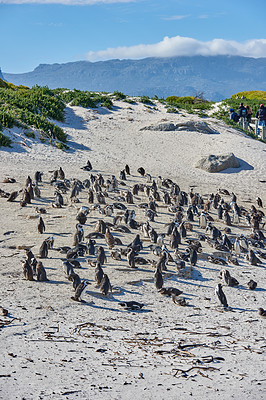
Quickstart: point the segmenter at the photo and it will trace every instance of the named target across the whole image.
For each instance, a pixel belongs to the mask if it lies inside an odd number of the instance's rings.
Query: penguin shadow
[[[211,279],[204,278],[201,272],[197,269],[195,269],[193,268],[191,275],[191,279],[194,280],[200,281],[203,282],[209,281]]]
[[[231,306],[227,307],[230,309],[227,311],[233,311],[233,312],[237,311],[242,312],[256,312],[257,314],[258,310],[257,309],[253,310],[255,309],[242,308],[238,307],[229,307]]]
[[[237,168],[228,168],[222,171],[219,171],[219,174],[227,174],[236,173],[240,172],[244,170],[254,170],[254,167],[245,161],[241,159],[236,157],[239,163],[239,167]]]
[[[152,312],[152,310],[148,309],[133,310],[123,309],[121,306],[121,309],[117,308],[113,308],[104,306],[100,306],[93,303],[84,303],[85,307],[86,305],[96,309],[103,310],[112,311],[120,313],[130,312],[131,313],[145,313]]]
[[[266,289],[262,288],[256,288],[255,290],[251,290],[248,288],[242,285],[238,285],[234,287],[237,288],[237,289],[249,292],[266,292]]]
[[[201,268],[200,269],[212,271],[218,272],[221,270],[218,268],[213,268],[205,266],[199,266],[198,264],[197,268]],[[228,266],[224,266],[220,265],[222,267],[226,267]]]
[[[207,288],[209,289],[209,286],[201,284],[198,282],[195,283],[190,281],[193,279],[189,278],[191,279],[183,279],[177,276],[174,280],[176,280],[178,283],[188,285],[200,287]],[[209,281],[209,279],[204,279],[205,281]]]
[[[133,295],[137,295],[142,296],[139,292],[119,287],[115,287],[112,289],[117,290],[119,290],[119,293],[115,293],[117,297],[118,296],[123,296],[127,294]],[[120,301],[115,299],[114,299],[116,301]]]

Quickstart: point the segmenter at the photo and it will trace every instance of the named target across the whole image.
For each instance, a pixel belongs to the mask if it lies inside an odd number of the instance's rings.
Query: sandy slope
[[[90,283],[84,296],[85,305],[71,301],[73,290],[63,273],[60,259],[63,255],[52,249],[48,258],[43,260],[50,282],[30,282],[23,279],[20,260],[24,258],[24,251],[16,249],[18,245],[31,245],[33,253],[37,256],[40,245],[47,236],[54,235],[56,247],[67,245],[72,246],[78,205],[87,205],[87,190],[83,190],[79,197],[81,204],[70,205],[68,194],[64,196],[67,205],[61,209],[52,208],[54,189],[49,183],[50,171],[62,166],[68,178],[87,179],[91,174],[80,169],[89,158],[93,166],[93,174],[102,173],[105,178],[114,174],[118,177],[127,162],[133,173],[125,183],[130,190],[135,182],[148,183],[135,172],[140,165],[155,178],[159,175],[176,181],[185,192],[192,187],[206,199],[207,194],[224,187],[237,195],[239,204],[249,210],[258,195],[266,202],[266,153],[265,144],[255,141],[211,118],[204,120],[218,133],[209,135],[192,132],[169,132],[139,131],[145,126],[165,121],[178,122],[189,119],[198,120],[197,116],[166,113],[161,103],[153,110],[141,104],[131,105],[118,101],[114,110],[88,110],[77,107],[67,107],[64,126],[69,136],[70,151],[66,153],[47,145],[27,140],[28,147],[17,144],[10,150],[0,149],[0,182],[7,176],[17,178],[14,184],[1,183],[0,188],[9,192],[23,188],[27,176],[40,169],[45,173],[40,188],[43,197],[24,208],[19,208],[19,202],[9,203],[0,197],[1,211],[0,249],[1,279],[2,287],[0,305],[8,309],[9,315],[0,319],[11,323],[1,329],[0,399],[133,399],[191,398],[200,399],[262,399],[265,391],[264,320],[258,317],[257,309],[265,306],[265,261],[258,266],[250,266],[242,253],[239,266],[225,266],[240,283],[238,288],[223,287],[232,310],[225,311],[219,307],[214,291],[222,266],[208,262],[207,256],[215,251],[205,242],[197,264],[190,279],[179,276],[173,263],[169,264],[165,276],[165,286],[175,286],[182,290],[189,306],[181,307],[157,293],[153,281],[153,270],[150,265],[140,266],[138,270],[128,270],[125,256],[121,263],[113,260],[103,238],[96,241],[106,248],[108,262],[104,268],[113,286],[113,295],[105,299],[94,285],[94,270],[86,262],[87,257],[81,259],[82,269],[77,271],[81,278],[88,279]],[[233,152],[241,161],[241,168],[210,174],[194,168],[195,163],[202,155]],[[165,231],[164,222],[170,222],[173,217],[160,201],[158,216],[151,225],[160,233]],[[44,216],[46,231],[44,235],[37,235],[35,206],[45,206],[48,212]],[[142,312],[126,312],[117,303],[125,300],[136,300],[145,304]],[[141,193],[129,207],[136,210],[136,220],[146,222],[145,213],[134,204],[148,200]],[[93,231],[94,223],[103,216],[96,211],[91,211],[84,229],[86,234]],[[239,233],[250,234],[242,217],[239,225],[232,227],[232,241]],[[114,233],[125,245],[133,240],[138,231],[132,230],[132,234]],[[192,232],[188,232],[188,238],[196,238],[198,232],[204,233],[195,219]],[[143,257],[158,260],[148,249],[149,241],[144,241]],[[258,282],[258,287],[254,292],[247,289],[249,278]],[[224,225],[217,221],[217,211],[210,209],[216,227],[223,229]],[[179,250],[184,251],[186,244],[183,240]],[[111,217],[103,217],[107,221],[112,222]],[[225,201],[230,201],[230,197],[224,196]],[[106,200],[111,203],[113,195]]]

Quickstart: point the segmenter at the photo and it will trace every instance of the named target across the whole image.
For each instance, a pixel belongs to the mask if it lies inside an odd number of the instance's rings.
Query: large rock
[[[197,168],[199,168],[208,172],[213,173],[221,171],[230,168],[237,168],[240,166],[239,162],[232,152],[228,154],[220,155],[211,155],[204,157],[199,160],[195,166]]]
[[[195,131],[200,133],[209,134],[217,133],[211,129],[208,125],[208,124],[202,121],[185,121],[187,122],[176,123],[178,124],[170,123],[160,123],[156,125],[153,125],[145,127],[140,129],[141,131],[144,130],[165,131]]]

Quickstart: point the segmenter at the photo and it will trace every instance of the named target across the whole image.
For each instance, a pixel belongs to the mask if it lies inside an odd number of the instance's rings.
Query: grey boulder
[[[211,173],[213,173],[221,171],[230,168],[237,168],[240,166],[239,162],[232,152],[228,154],[218,155],[211,155],[204,157],[199,160],[195,166],[195,167]]]
[[[186,122],[176,123],[178,124],[170,123],[160,123],[156,125],[147,126],[143,128],[139,129],[142,131],[144,130],[163,131],[195,131],[201,133],[207,134],[211,134],[215,133],[208,125],[206,122],[200,121],[184,121]]]

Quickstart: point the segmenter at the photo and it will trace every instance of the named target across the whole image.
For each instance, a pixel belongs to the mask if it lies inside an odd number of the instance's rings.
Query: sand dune
[[[0,188],[6,192],[23,189],[28,175],[33,178],[36,171],[43,171],[43,181],[39,184],[41,197],[25,207],[19,206],[20,194],[14,203],[0,197],[1,209],[0,252],[2,291],[0,305],[9,311],[8,316],[0,316],[1,342],[0,398],[5,399],[133,399],[189,398],[202,399],[263,399],[265,390],[264,319],[259,316],[258,307],[265,307],[265,258],[257,266],[251,265],[243,251],[239,257],[239,266],[215,264],[208,259],[209,254],[225,258],[227,254],[214,248],[206,241],[202,241],[202,250],[192,271],[178,271],[175,262],[169,262],[164,274],[164,286],[181,289],[188,306],[183,307],[158,293],[154,284],[154,270],[151,264],[141,265],[136,269],[129,268],[126,257],[122,255],[122,261],[116,261],[110,257],[110,251],[104,239],[96,239],[96,243],[103,246],[107,255],[107,263],[103,267],[113,285],[113,293],[106,297],[101,294],[94,281],[94,268],[87,263],[87,259],[94,261],[96,257],[87,255],[79,258],[82,268],[75,270],[82,279],[88,279],[89,283],[83,296],[85,303],[74,302],[71,298],[75,292],[63,272],[61,258],[65,256],[55,250],[49,250],[48,258],[42,259],[49,282],[28,281],[23,277],[21,262],[26,253],[21,247],[30,246],[37,259],[41,242],[49,236],[54,236],[54,247],[73,246],[77,212],[82,205],[91,208],[84,228],[85,236],[94,231],[95,221],[102,219],[112,224],[112,217],[105,216],[88,204],[87,188],[78,195],[80,203],[71,203],[68,192],[63,194],[65,205],[61,208],[53,208],[55,187],[50,184],[51,171],[62,167],[68,179],[76,178],[83,181],[93,175],[102,174],[105,180],[115,175],[120,183],[119,174],[127,163],[132,170],[123,187],[119,182],[119,191],[132,190],[133,184],[140,183],[150,186],[151,182],[136,171],[141,165],[156,183],[159,176],[176,182],[182,191],[199,193],[205,202],[210,193],[217,193],[218,189],[227,189],[230,195],[221,195],[226,203],[230,203],[233,191],[237,197],[237,204],[249,212],[252,205],[265,214],[266,194],[266,144],[254,140],[211,117],[203,119],[216,133],[210,134],[182,131],[168,132],[141,130],[145,126],[166,122],[203,121],[198,116],[186,114],[168,114],[162,104],[156,102],[156,107],[147,107],[140,103],[131,105],[117,100],[113,110],[67,107],[65,123],[60,124],[69,136],[69,152],[64,152],[47,144],[28,139],[23,146],[20,131],[16,132],[17,142],[12,149],[0,149],[0,182],[6,177],[15,177],[16,183],[1,183]],[[195,164],[201,156],[233,152],[240,162],[240,167],[211,174],[195,168]],[[124,249],[139,232],[144,245],[139,255],[150,260],[159,260],[148,248],[152,243],[137,229],[132,229],[130,234],[112,231],[113,235],[121,240]],[[240,282],[237,287],[222,286],[230,307],[224,310],[215,294],[216,285],[223,282],[219,276],[222,269],[226,269]],[[166,233],[165,224],[171,222],[175,216],[162,201],[158,201],[157,215],[150,225],[159,233]],[[134,197],[134,204],[124,204],[136,213],[136,221],[144,223],[148,220],[144,210],[136,206],[149,200],[143,191]],[[197,216],[178,249],[184,254],[189,239],[197,239],[199,234],[210,235],[199,227],[199,220]],[[233,223],[229,236],[232,242],[241,234],[249,236],[252,232],[243,215],[238,223]],[[37,233],[38,216],[35,207],[45,207],[47,211],[43,216],[47,230],[42,235]],[[145,304],[141,311],[126,311],[118,303],[132,300]],[[217,216],[217,210],[212,207],[209,212],[215,226],[223,232],[225,225]],[[108,192],[107,205],[118,200],[119,193]],[[89,159],[94,167],[90,173],[80,169]],[[251,278],[258,283],[256,290],[249,290],[247,284]],[[265,208],[258,208],[256,201],[258,195],[261,199]],[[265,235],[264,216],[260,224],[261,232]],[[175,258],[166,235],[165,244]],[[249,245],[258,256],[258,250],[265,251]],[[185,222],[187,206],[183,206]]]

